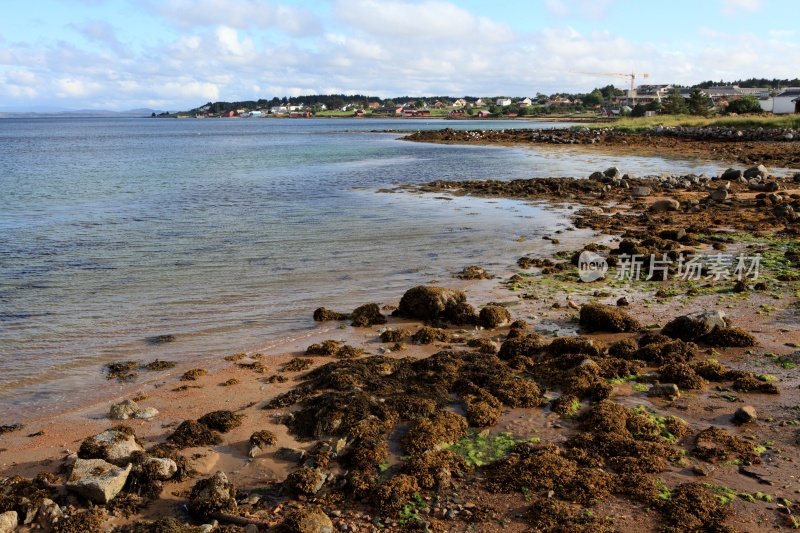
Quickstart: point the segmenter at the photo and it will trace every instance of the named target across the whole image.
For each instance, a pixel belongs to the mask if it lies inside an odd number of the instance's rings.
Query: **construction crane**
[[[650,75],[646,73],[639,74],[635,73],[626,74],[622,73],[608,73],[586,72],[575,72],[576,74],[580,74],[596,76],[600,76],[619,77],[631,80],[630,81],[630,87],[628,96],[632,100],[636,97],[635,86],[635,81],[637,77],[641,77],[643,79],[647,79]]]

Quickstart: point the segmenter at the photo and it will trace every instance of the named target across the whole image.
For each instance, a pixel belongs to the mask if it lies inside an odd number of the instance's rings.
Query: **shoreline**
[[[787,515],[735,494],[764,494],[789,500],[797,487],[786,464],[800,460],[793,435],[790,405],[798,404],[798,379],[793,369],[773,362],[784,357],[791,359],[800,343],[800,331],[791,318],[797,299],[797,281],[770,281],[766,291],[747,286],[744,292],[732,292],[732,281],[708,284],[579,283],[567,257],[599,240],[609,250],[623,247],[620,235],[644,249],[681,249],[745,251],[756,242],[770,255],[770,268],[781,268],[781,276],[797,268],[791,259],[778,259],[798,224],[776,216],[777,209],[765,193],[733,180],[721,202],[706,199],[726,180],[699,181],[686,188],[673,188],[669,179],[625,179],[600,173],[589,180],[515,180],[507,182],[433,182],[423,187],[399,187],[400,192],[428,192],[575,205],[573,224],[591,235],[570,240],[571,231],[550,235],[553,248],[524,264],[494,273],[501,277],[482,281],[440,280],[442,286],[466,291],[467,301],[479,308],[496,301],[517,320],[524,320],[543,342],[577,334],[593,342],[578,349],[580,357],[560,372],[576,371],[587,357],[611,368],[622,363],[598,352],[596,346],[608,347],[692,311],[722,307],[731,322],[756,336],[757,346],[751,349],[710,346],[701,341],[693,362],[713,358],[737,371],[773,375],[781,396],[734,391],[727,382],[701,384],[699,388],[681,382],[682,399],[648,397],[652,373],[667,372],[651,362],[639,367],[634,378],[615,381],[608,392],[613,403],[632,409],[640,405],[660,416],[675,416],[687,421],[687,434],[668,444],[688,451],[682,460],[670,461],[657,475],[677,499],[681,487],[697,480],[718,487],[733,487],[733,498],[723,506],[704,500],[690,509],[689,516],[711,509],[726,516],[729,523],[750,529],[786,524]],[[481,479],[495,471],[487,466],[480,476],[451,467],[461,491],[450,480],[434,489],[419,486],[412,492],[391,485],[400,500],[388,505],[352,495],[348,484],[355,480],[336,456],[322,465],[313,442],[300,440],[288,433],[286,412],[298,410],[298,405],[262,410],[264,402],[295,389],[306,371],[279,371],[280,367],[297,357],[310,358],[312,373],[324,364],[343,365],[387,359],[387,364],[401,364],[405,357],[421,361],[446,348],[478,362],[478,353],[509,371],[533,376],[545,387],[547,403],[524,407],[504,399],[496,419],[474,430],[488,428],[492,435],[508,430],[516,440],[534,437],[559,446],[585,433],[581,416],[590,416],[602,402],[592,384],[586,397],[576,394],[577,412],[559,410],[558,398],[570,384],[545,375],[538,360],[495,358],[497,348],[508,343],[509,325],[484,328],[451,324],[445,331],[459,339],[422,345],[410,344],[397,353],[377,338],[383,328],[423,328],[422,320],[388,317],[388,324],[357,328],[332,322],[331,327],[283,348],[278,355],[229,361],[228,366],[193,381],[180,382],[176,373],[164,372],[161,386],[148,387],[140,405],[161,411],[153,420],[124,422],[148,448],[162,444],[178,423],[221,408],[245,415],[244,424],[224,434],[222,444],[191,447],[177,451],[198,474],[182,481],[169,481],[159,497],[144,508],[134,504],[132,515],[111,511],[103,519],[106,528],[141,519],[190,518],[180,511],[192,486],[221,469],[244,496],[235,514],[255,523],[277,525],[292,514],[319,508],[349,531],[376,531],[375,518],[390,532],[423,523],[434,530],[465,530],[476,522],[484,531],[521,531],[540,525],[529,508],[548,504],[547,487],[528,487],[528,491],[487,491]],[[2,471],[32,477],[43,470],[55,473],[66,452],[75,452],[84,439],[118,423],[105,418],[110,403],[105,402],[0,436]],[[595,516],[610,517],[619,531],[641,531],[669,519],[670,504],[622,494],[586,478],[597,502],[591,504],[575,494],[558,493],[553,503],[566,506],[558,515],[578,528],[576,510],[590,509]],[[709,424],[756,444],[771,442],[756,457],[761,465],[748,467],[756,476],[741,474],[740,464],[700,459],[695,438]],[[621,311],[639,320],[642,332],[589,332],[574,319],[592,301],[613,305],[623,295],[631,301]],[[310,467],[275,457],[279,447],[305,450],[335,477],[319,492],[292,496],[286,476]],[[385,467],[368,463],[378,478],[367,485],[377,494],[386,494],[394,478],[409,481],[401,447],[411,421],[398,433],[387,434],[389,456]],[[340,340],[376,355],[354,360],[302,355],[306,347],[328,338]],[[247,455],[249,434],[265,428],[275,434],[277,443],[251,460]],[[791,204],[800,190],[792,178],[763,177],[761,184],[777,183],[776,193]],[[758,420],[738,427],[729,422],[734,409],[747,402],[758,410]],[[82,501],[58,489],[58,498],[72,503],[71,514],[85,514]],[[401,513],[416,491],[424,502],[411,518]],[[750,236],[753,240],[722,241],[715,230]],[[682,229],[689,239],[651,238],[655,234]],[[581,475],[590,475],[580,456],[565,456],[557,461],[576,461]],[[527,474],[522,465],[505,463],[513,454],[497,462],[513,468],[514,478]],[[676,197],[680,207],[659,211],[653,206]],[[642,199],[631,199],[630,191],[637,186],[651,189]],[[402,303],[396,300],[377,304],[384,315]],[[464,397],[443,410],[463,414]],[[359,439],[347,438],[346,449],[358,450]],[[267,483],[288,491],[259,492]],[[269,383],[270,375],[284,375],[289,381]],[[222,388],[217,384],[236,378],[240,383]],[[474,339],[480,352],[470,351],[467,340]],[[247,496],[260,495],[260,503],[246,503]],[[605,466],[612,477],[622,475],[614,468]],[[203,517],[194,516],[193,523],[204,523]],[[653,445],[668,446],[654,437]],[[269,368],[259,373],[259,361]],[[364,382],[367,391],[376,383]]]

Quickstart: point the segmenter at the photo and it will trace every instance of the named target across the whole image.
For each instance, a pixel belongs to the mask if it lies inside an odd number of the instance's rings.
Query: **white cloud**
[[[226,0],[148,0],[147,5],[154,11],[180,27],[213,26],[220,24],[239,29],[256,28],[275,28],[294,36],[307,36],[321,33],[322,27],[320,20],[312,13],[307,10],[277,3],[271,0],[240,0],[233,2]]]
[[[761,9],[762,5],[762,0],[721,0],[722,8],[722,12],[727,15],[733,15],[743,11],[755,12]]]
[[[617,0],[545,0],[545,8],[551,14],[560,17],[574,17],[594,19],[603,19],[607,17],[610,9]]]

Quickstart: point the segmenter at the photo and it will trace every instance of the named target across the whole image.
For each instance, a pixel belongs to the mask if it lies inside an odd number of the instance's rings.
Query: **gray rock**
[[[167,458],[162,458],[150,457],[144,461],[144,465],[154,478],[161,480],[167,480],[172,478],[177,472],[178,467],[174,460]]]
[[[126,468],[120,468],[101,459],[77,459],[66,484],[66,488],[97,504],[105,504],[114,499],[122,489],[133,467],[129,463]]]
[[[159,414],[156,409],[151,407],[143,408],[139,406],[132,400],[126,400],[118,404],[113,405],[110,409],[110,418],[116,420],[139,419],[149,419],[154,417]]]
[[[641,198],[646,197],[650,195],[652,191],[650,187],[639,186],[631,188],[631,196],[635,198]]]
[[[236,507],[236,502],[234,498],[235,490],[233,486],[229,481],[225,473],[221,471],[217,471],[214,475],[209,478],[198,481],[193,488],[190,497],[190,509],[193,512],[202,512],[207,509],[225,507],[226,501],[232,506]]]
[[[611,167],[607,169],[602,173],[607,177],[612,179],[617,179],[621,178],[621,173],[618,167]]]
[[[679,387],[675,384],[668,383],[666,384],[655,384],[648,390],[647,395],[650,397],[657,397],[676,398],[680,397],[680,392]]]
[[[616,302],[616,306],[626,306],[630,305],[629,299],[625,296],[621,296]]]
[[[254,524],[249,524],[244,528],[244,533],[258,533],[258,528],[259,527]]]
[[[676,211],[680,209],[680,204],[677,200],[673,199],[663,199],[655,202],[650,206],[649,210],[654,213],[670,211]]]
[[[737,409],[733,416],[732,421],[736,424],[744,424],[752,422],[757,419],[757,413],[755,408],[751,405],[747,405]]]
[[[795,212],[791,205],[785,204],[779,204],[773,209],[773,213],[776,217],[780,218],[784,218],[795,219]]]
[[[131,461],[131,455],[135,452],[143,452],[144,448],[136,442],[135,435],[116,429],[110,429],[85,440],[83,446],[85,444],[95,449],[102,450],[102,459],[121,467]]]
[[[779,191],[780,187],[778,183],[774,181],[772,181],[764,183],[763,188],[762,190],[766,192],[774,192]]]
[[[0,514],[0,533],[14,533],[18,526],[18,516],[16,511],[9,511],[4,513]]]
[[[727,199],[729,195],[727,190],[723,189],[717,189],[711,193],[710,198],[715,201],[723,201]]]
[[[686,341],[693,341],[709,333],[718,327],[723,328],[727,327],[724,313],[718,310],[701,311],[678,317],[669,322],[663,329],[662,333],[668,336]]]
[[[60,520],[63,515],[61,508],[53,501],[47,498],[44,498],[39,507],[37,514],[37,521],[42,530],[46,532],[52,531],[56,523]]]
[[[287,533],[332,533],[335,531],[334,526],[331,520],[321,509],[315,508],[306,508],[293,511],[288,514],[281,527]]]
[[[768,171],[764,165],[760,165],[747,169],[744,173],[744,177],[749,180],[749,179],[758,178],[765,179],[768,175]]]
[[[722,180],[737,180],[743,176],[743,172],[740,170],[729,168],[721,174],[719,178]]]
[[[602,180],[606,177],[603,173],[599,172],[593,172],[589,177],[590,180],[595,180],[597,181]]]
[[[275,451],[274,457],[277,459],[287,461],[298,462],[302,461],[305,456],[305,452],[304,450],[288,448],[289,447],[282,447]]]

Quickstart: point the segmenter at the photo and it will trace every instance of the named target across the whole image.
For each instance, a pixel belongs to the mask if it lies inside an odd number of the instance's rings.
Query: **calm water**
[[[439,179],[522,178],[540,176],[582,176],[614,164],[640,175],[668,171],[718,171],[717,164],[631,157],[615,158],[574,151],[428,145],[397,141],[398,135],[369,133],[370,129],[531,127],[530,123],[344,120],[301,120],[0,119],[0,422],[51,409],[81,402],[98,383],[102,363],[119,359],[181,358],[198,360],[263,346],[276,337],[312,327],[310,312],[321,304],[346,311],[364,302],[396,299],[412,284],[446,276],[468,264],[505,265],[564,221],[553,212],[512,202],[492,202],[462,198],[449,201],[375,192],[382,187]],[[177,335],[177,342],[152,347],[144,342],[145,337],[167,333]],[[529,243],[515,241],[523,234]]]

